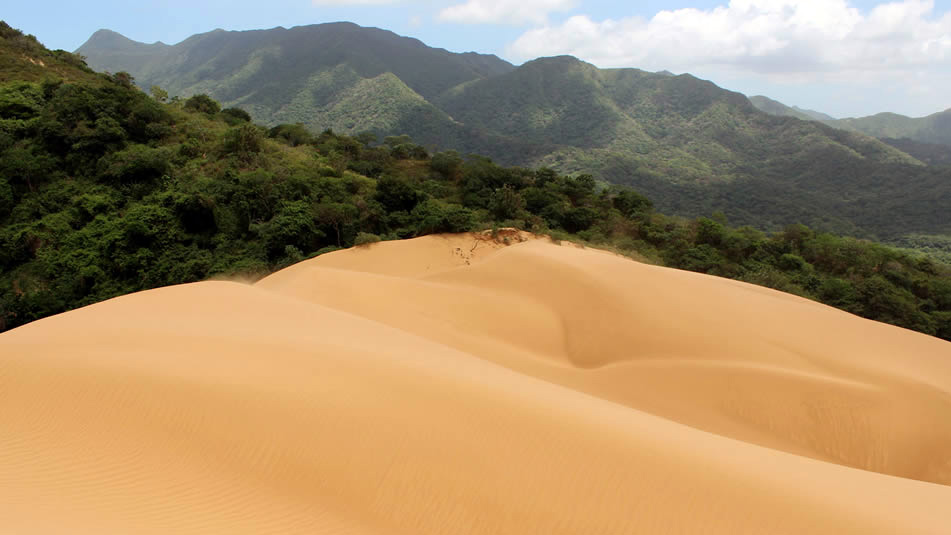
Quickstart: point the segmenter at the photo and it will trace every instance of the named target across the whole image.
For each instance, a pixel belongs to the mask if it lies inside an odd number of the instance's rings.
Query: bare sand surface
[[[728,280],[642,264],[604,252],[509,233],[505,242],[481,235],[433,236],[336,252],[291,266],[253,285],[217,281],[170,287],[129,295],[29,324],[0,336],[0,534],[183,533],[436,534],[951,534],[951,343],[864,319],[797,297]]]

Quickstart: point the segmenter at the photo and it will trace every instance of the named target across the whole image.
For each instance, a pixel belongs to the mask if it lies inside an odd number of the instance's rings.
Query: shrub
[[[357,234],[357,235],[354,241],[354,246],[362,246],[367,245],[381,241],[380,236],[371,233],[361,232]]]
[[[280,139],[285,141],[291,146],[295,146],[307,144],[313,142],[313,137],[303,124],[298,123],[296,124],[281,124],[270,129],[267,136],[273,139]]]
[[[221,110],[220,104],[206,94],[199,94],[191,97],[186,100],[183,106],[185,110],[213,115],[217,113]]]
[[[168,150],[160,148],[153,148],[143,145],[135,144],[124,150],[115,152],[100,159],[98,166],[100,177],[113,184],[152,182],[159,178],[168,172],[170,166]]]
[[[253,156],[261,151],[263,146],[263,136],[260,130],[255,126],[251,124],[243,124],[243,125],[232,128],[225,133],[223,146],[226,153],[234,154],[244,161],[249,161]]]
[[[252,119],[249,113],[242,109],[234,107],[230,107],[222,110],[221,115],[228,124],[234,125],[243,122],[250,122]]]

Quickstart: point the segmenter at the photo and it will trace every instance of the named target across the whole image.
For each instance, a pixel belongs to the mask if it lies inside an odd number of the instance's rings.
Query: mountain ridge
[[[837,120],[830,115],[818,111],[800,108],[797,106],[788,106],[778,101],[762,95],[749,96],[749,100],[760,110],[774,115],[790,116],[803,120],[832,121]]]
[[[635,70],[603,72],[572,58],[543,59],[518,75],[535,79],[551,102],[571,102],[577,90],[623,121],[627,108],[646,115],[673,105],[678,113],[665,113],[671,138],[702,136],[735,150],[765,131],[767,145],[751,144],[747,159],[761,149],[770,159],[786,153],[794,166],[815,161],[795,177],[784,162],[738,162],[737,172],[761,173],[762,178],[736,178],[702,187],[652,176],[668,204],[715,200],[731,211],[690,220],[654,210],[655,202],[635,191],[618,186],[600,187],[590,174],[567,175],[545,168],[502,167],[487,158],[447,152],[432,154],[402,135],[379,143],[326,131],[314,136],[298,124],[267,128],[250,123],[246,111],[224,108],[206,95],[167,102],[158,90],[152,98],[134,86],[127,73],[97,74],[69,52],[45,50],[36,40],[0,23],[0,245],[0,330],[126,293],[217,276],[252,278],[302,259],[338,248],[436,233],[515,228],[612,249],[648,262],[750,282],[817,300],[855,314],[951,339],[951,270],[937,259],[948,258],[948,175],[929,171],[901,182],[890,175],[909,166],[884,166],[858,154],[881,149],[874,140],[828,127],[756,112],[744,98],[686,76],[649,79],[673,91],[614,83],[616,78],[651,76]],[[905,238],[902,245],[930,252],[931,257],[789,223],[815,222]],[[413,92],[390,71],[374,79],[358,79],[356,89],[369,82],[397,93]],[[575,73],[575,86],[548,83],[564,66]],[[380,96],[347,92],[360,105],[374,105]],[[689,98],[706,91],[720,99],[713,107]],[[803,137],[817,132],[840,144],[816,144]],[[743,117],[730,113],[727,104],[740,106],[747,123],[728,124]],[[555,121],[531,126],[544,136]],[[767,231],[739,226],[745,217]],[[703,156],[688,146],[680,157]],[[675,151],[676,143],[648,149]],[[790,144],[808,152],[789,155]],[[517,137],[502,139],[512,149]],[[685,114],[699,124],[683,123]]]
[[[906,139],[910,141],[935,145],[951,145],[951,108],[922,117],[910,117],[892,112],[882,112],[868,116],[837,119],[822,113],[788,106],[778,101],[762,96],[754,96],[749,99],[760,110],[773,115],[794,117],[804,120],[818,121],[835,128],[857,132],[882,140],[897,139]]]
[[[227,106],[238,106],[266,125],[302,123],[315,133],[328,129],[354,136],[367,130],[379,136],[407,134],[426,148],[485,155],[502,164],[528,167],[547,166],[559,172],[590,174],[603,181],[633,186],[654,199],[660,209],[691,218],[721,210],[735,222],[773,229],[798,221],[836,232],[879,238],[899,237],[905,231],[928,234],[951,232],[950,224],[929,207],[951,194],[923,163],[906,152],[853,130],[834,129],[819,122],[769,115],[758,110],[747,97],[688,74],[652,73],[636,69],[601,69],[570,56],[535,59],[517,67],[492,56],[453,53],[386,31],[345,22],[282,29],[196,34],[143,62],[130,71],[145,88],[155,83],[177,96],[207,93]],[[868,202],[894,207],[901,215],[901,230],[865,213]],[[108,56],[98,56],[94,41],[79,49],[100,69]],[[905,185],[901,206],[896,206],[893,179]]]

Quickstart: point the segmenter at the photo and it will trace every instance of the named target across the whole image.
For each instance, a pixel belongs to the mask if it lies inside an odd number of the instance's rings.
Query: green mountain
[[[14,80],[28,82],[41,81],[50,77],[72,81],[81,81],[96,83],[102,78],[80,58],[72,53],[62,50],[49,51],[32,35],[27,35],[7,25],[4,21],[0,21],[0,80]]]
[[[799,108],[798,106],[788,106],[780,102],[761,95],[749,97],[749,99],[757,109],[773,115],[787,116],[797,118],[801,120],[834,121],[834,117],[817,111]]]
[[[911,142],[935,145],[951,145],[951,109],[920,118],[913,118],[893,113],[880,113],[869,117],[837,119],[822,113],[789,106],[763,96],[750,97],[750,101],[760,110],[773,115],[794,117],[803,120],[820,121],[832,127],[853,131],[884,140],[907,140]],[[917,152],[930,153],[926,147],[919,147]],[[904,147],[915,148],[913,143],[905,143]],[[901,148],[890,141],[885,141],[892,145]]]
[[[407,134],[425,147],[486,155],[505,165],[550,167],[561,173],[589,173],[603,181],[634,186],[651,197],[662,210],[690,217],[721,211],[737,223],[772,229],[796,222],[854,235],[892,239],[909,234],[939,235],[951,232],[951,222],[943,213],[951,198],[951,179],[900,150],[860,133],[761,112],[745,97],[689,75],[644,72],[636,69],[600,69],[571,57],[543,58],[515,67],[493,56],[451,53],[381,30],[339,23],[246,32],[215,31],[191,37],[176,45],[133,43],[112,32],[100,31],[78,50],[99,70],[128,70],[144,88],[156,84],[181,97],[205,92],[228,106],[238,106],[266,125],[302,123],[315,133],[329,128],[348,135],[369,131],[383,136]],[[888,215],[869,209],[882,206]]]
[[[156,84],[172,94],[184,97],[205,92],[228,106],[239,106],[267,124],[302,123],[316,130],[330,128],[345,132],[364,131],[391,132],[397,129],[404,117],[425,118],[426,123],[444,130],[457,127],[448,116],[426,101],[459,84],[513,70],[514,66],[496,57],[472,53],[456,54],[426,46],[419,41],[374,28],[363,28],[350,23],[333,23],[320,25],[241,32],[214,31],[191,37],[175,45],[137,43],[109,30],[100,30],[77,50],[95,70],[130,72],[144,89]]]
[[[917,142],[945,145],[951,145],[951,108],[942,112],[919,118],[911,118],[903,115],[892,113],[882,113],[867,117],[842,119],[831,122],[832,126],[856,131],[878,138],[906,138]]]
[[[908,138],[881,138],[881,141],[900,150],[922,162],[928,165],[942,165],[946,166],[951,165],[951,152],[948,145],[916,141]]]
[[[947,233],[951,225],[938,203],[951,200],[947,176],[928,169],[904,153],[864,135],[831,128],[815,122],[772,116],[758,111],[746,97],[688,75],[659,75],[633,69],[599,69],[569,56],[532,60],[512,72],[468,83],[437,98],[434,103],[463,124],[545,148],[542,155],[529,159],[507,152],[489,154],[507,164],[549,166],[562,172],[587,172],[613,183],[631,185],[654,199],[661,210],[693,217],[720,211],[738,223],[773,229],[794,221],[848,233],[892,238],[920,225],[935,229],[931,234]],[[890,216],[877,214],[868,207],[889,205]]]
[[[548,169],[504,168],[482,157],[464,158],[452,151],[432,154],[403,137],[391,137],[381,145],[327,131],[315,136],[299,125],[257,126],[242,109],[224,108],[204,94],[166,103],[137,89],[126,74],[95,74],[70,53],[46,51],[34,40],[0,24],[0,59],[5,67],[0,76],[0,331],[128,292],[220,276],[254,278],[297,261],[341,247],[429,234],[515,227],[608,248],[653,263],[737,279],[802,295],[866,317],[951,339],[951,267],[923,255],[792,225],[777,233],[728,226],[721,217],[688,220],[659,213],[645,196],[625,187],[601,188],[590,175],[566,176]],[[547,93],[547,106],[562,102],[601,76],[582,64],[574,75],[579,85]],[[581,119],[567,110],[527,128],[526,135],[545,136],[571,126],[558,121]],[[947,244],[940,235],[920,233],[906,243],[942,251]],[[617,95],[590,103],[605,110],[597,120],[610,119],[623,99]],[[683,107],[683,94],[675,91],[659,99]],[[683,112],[703,117],[704,107]],[[719,96],[712,84],[699,86]],[[396,76],[382,74],[382,84]]]

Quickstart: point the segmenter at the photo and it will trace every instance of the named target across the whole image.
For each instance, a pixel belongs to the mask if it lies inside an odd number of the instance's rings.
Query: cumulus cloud
[[[917,69],[951,68],[951,13],[935,14],[933,0],[907,0],[879,5],[870,11],[862,12],[845,0],[731,0],[729,4],[706,10],[686,9],[659,12],[650,19],[635,17],[596,21],[585,15],[574,16],[557,25],[542,25],[523,34],[509,47],[510,56],[524,59],[557,54],[571,54],[605,67],[620,66],[688,71],[700,67],[726,68],[763,75],[812,78],[817,73],[835,74],[840,76],[911,72]]]
[[[468,0],[467,2],[450,6],[440,11],[438,18],[443,21],[466,23],[486,23],[519,24],[529,23],[538,24],[545,24],[549,13],[570,10],[577,4],[576,0]]]

